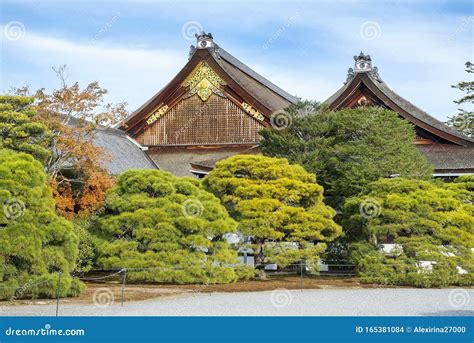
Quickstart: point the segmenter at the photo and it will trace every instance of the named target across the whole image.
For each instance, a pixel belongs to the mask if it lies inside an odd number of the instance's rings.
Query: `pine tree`
[[[451,86],[467,94],[460,99],[453,102],[457,103],[455,104],[461,105],[465,104],[470,105],[469,110],[459,108],[459,114],[456,115],[449,118],[447,122],[448,125],[456,129],[466,135],[470,137],[474,137],[474,112],[472,111],[472,107],[474,103],[474,81],[463,81]],[[465,62],[466,71],[469,75],[474,73],[474,64],[471,62]]]
[[[234,231],[236,224],[229,216],[217,198],[203,189],[198,180],[191,178],[178,178],[166,172],[155,170],[130,170],[120,175],[116,187],[108,194],[105,212],[93,223],[92,228],[99,256],[97,261],[98,267],[106,269],[114,269],[129,268],[128,279],[132,281],[191,283],[222,283],[234,281],[237,277],[231,265],[236,263],[236,252],[230,249],[229,245],[225,239],[225,235]]]
[[[292,123],[285,129],[279,130],[268,128],[262,131],[261,149],[265,155],[286,158],[318,176],[318,182],[324,187],[328,203],[335,207],[341,206],[345,198],[358,194],[366,185],[381,178],[396,175],[409,178],[425,179],[430,177],[432,170],[426,159],[413,144],[415,137],[414,127],[407,121],[399,117],[395,112],[376,107],[359,107],[355,109],[344,109],[337,111],[321,111],[303,115],[294,115],[292,108],[288,109],[288,120]]]
[[[451,284],[474,284],[474,254],[472,250],[474,243],[474,205],[468,200],[473,195],[466,192],[467,187],[439,186],[426,181],[396,178],[394,179],[382,179],[369,185],[359,196],[348,199],[344,206],[344,218],[343,225],[347,235],[351,238],[350,257],[357,267],[363,281],[390,284],[399,284],[414,285],[423,287],[444,286]],[[395,254],[385,254],[379,250],[379,244],[387,243],[399,244]],[[432,265],[428,269],[423,263]]]
[[[36,114],[36,110],[32,105],[35,99],[31,97],[18,96],[0,95],[0,148],[6,148],[30,154],[44,164],[51,153],[46,148],[49,141],[49,131],[46,126],[33,119]]]
[[[259,155],[236,155],[217,163],[214,169],[204,180],[204,184],[207,189],[219,197],[233,218],[239,222],[238,231],[251,238],[256,264],[260,266],[264,263],[276,263],[283,266],[302,261],[312,262],[318,261],[319,257],[326,247],[325,243],[333,240],[340,235],[341,229],[333,220],[336,211],[323,203],[323,189],[316,181],[315,175],[307,172],[300,165],[290,165],[286,159],[271,158]]]
[[[69,222],[56,214],[55,207],[50,188],[46,184],[46,176],[43,170],[43,166],[29,154],[19,153],[6,149],[0,149],[0,203],[3,207],[0,216],[0,299],[9,299],[17,297],[56,297],[58,278],[58,273],[62,273],[61,278],[60,296],[67,296],[78,295],[84,286],[76,279],[72,279],[68,274],[73,270],[78,250],[78,242]]]

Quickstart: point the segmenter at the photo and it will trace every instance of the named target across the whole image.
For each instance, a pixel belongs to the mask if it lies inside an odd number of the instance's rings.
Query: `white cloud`
[[[71,82],[79,81],[81,85],[97,80],[104,87],[109,90],[108,101],[129,101],[131,111],[139,106],[171,80],[186,63],[186,52],[165,49],[153,49],[131,48],[103,45],[98,42],[77,43],[72,41],[45,36],[28,31],[21,40],[11,41],[2,36],[2,47],[11,60],[15,62],[15,74],[10,76],[11,82],[19,82],[15,84],[1,85],[5,87],[18,86],[28,83],[35,87],[55,88],[58,84],[50,67],[66,64]],[[28,70],[35,70],[34,75]],[[38,81],[38,74],[42,76]]]
[[[380,75],[389,86],[401,95],[439,119],[444,120],[446,116],[456,112],[456,105],[451,101],[458,98],[463,94],[449,86],[467,78],[463,66],[464,62],[472,58],[472,22],[461,16],[423,16],[402,6],[392,6],[386,11],[361,9],[350,3],[314,7],[305,2],[294,7],[276,6],[266,9],[265,27],[275,27],[267,34],[243,24],[236,31],[231,24],[241,16],[238,7],[232,18],[226,19],[225,14],[229,12],[229,7],[219,7],[211,18],[214,25],[224,28],[219,32],[214,32],[217,43],[222,43],[224,48],[286,91],[301,97],[323,101],[343,85],[347,68],[353,65],[352,56],[360,51],[371,54],[375,65],[379,67]],[[50,67],[67,64],[72,81],[78,80],[82,85],[97,79],[109,92],[109,101],[127,101],[130,105],[129,109],[134,110],[169,82],[187,62],[187,51],[183,49],[159,48],[144,48],[139,38],[132,44],[123,42],[111,44],[99,38],[96,42],[57,38],[28,30],[23,38],[16,41],[8,41],[2,36],[2,45],[6,58],[2,57],[3,77],[2,90],[29,82],[33,88],[41,87],[54,88],[57,84]],[[360,26],[367,21],[376,21],[380,26],[380,35],[374,40],[364,40],[360,35]],[[282,25],[285,29],[271,45],[267,51],[258,50]],[[299,14],[288,26],[288,16]],[[177,9],[173,6],[165,13],[171,15]],[[253,30],[253,36],[248,35]]]

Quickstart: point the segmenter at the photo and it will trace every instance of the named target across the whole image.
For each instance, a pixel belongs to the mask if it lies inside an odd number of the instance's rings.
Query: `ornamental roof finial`
[[[383,82],[382,81],[378,73],[378,69],[372,65],[372,60],[370,55],[366,55],[361,51],[360,54],[353,57],[355,62],[354,68],[349,68],[348,72],[347,77],[346,83],[353,79],[357,73],[366,73],[373,77],[373,78],[379,82]]]
[[[195,36],[197,40],[197,49],[204,49],[213,48],[215,44],[214,45],[213,37],[211,33],[207,33],[207,34],[203,31],[199,34],[195,34]]]
[[[358,56],[354,56],[355,65],[354,68],[355,72],[367,72],[372,70],[372,61],[370,55],[365,55],[362,51]]]

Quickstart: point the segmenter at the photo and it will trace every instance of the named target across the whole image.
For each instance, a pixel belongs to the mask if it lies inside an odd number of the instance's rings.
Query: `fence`
[[[325,270],[321,271],[318,275],[313,274],[309,265],[305,263],[296,263],[280,268],[274,268],[274,265],[255,265],[256,269],[264,270],[269,280],[290,276],[300,278],[300,290],[311,288],[303,284],[305,279],[312,278],[316,280],[322,276],[355,276],[354,265],[346,264],[325,264]],[[124,307],[126,287],[131,283],[127,284],[127,277],[132,273],[138,271],[156,270],[167,271],[183,270],[185,268],[179,267],[168,268],[162,267],[150,267],[148,268],[126,268],[110,270],[92,270],[87,273],[87,277],[81,276],[73,276],[84,282],[93,283],[103,283],[110,286],[112,281],[120,285],[120,306]],[[29,283],[24,284],[15,290],[15,295],[10,298],[10,302],[23,298],[23,294],[26,289],[42,284],[47,284],[55,288],[56,300],[55,316],[59,316],[62,272],[58,272],[57,284],[53,285],[47,280],[41,281],[33,284]],[[193,284],[198,287],[193,292],[201,293],[206,291],[208,287],[209,295],[213,295],[211,286],[217,284],[212,275],[212,267],[209,271],[207,280],[200,284]],[[140,284],[133,283],[133,285],[151,285],[145,282]],[[94,292],[93,299],[94,304],[96,304],[95,294]],[[174,284],[170,283],[166,285],[172,286]],[[293,284],[292,289],[296,289]],[[161,287],[165,284],[160,283]]]

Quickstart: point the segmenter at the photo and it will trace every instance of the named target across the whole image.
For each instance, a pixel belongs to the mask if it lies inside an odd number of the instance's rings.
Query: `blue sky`
[[[199,28],[212,32],[217,43],[245,63],[290,93],[307,99],[324,100],[343,85],[348,68],[353,66],[353,56],[361,51],[370,54],[383,80],[398,93],[432,115],[442,120],[457,112],[453,100],[460,98],[462,94],[449,86],[469,77],[464,71],[464,62],[473,59],[473,35],[474,13],[472,1],[420,1],[410,0],[374,1],[129,1],[50,1],[2,0],[1,5],[1,67],[0,90],[6,92],[12,87],[27,84],[33,89],[44,87],[50,90],[60,85],[50,67],[66,64],[70,82],[78,81],[83,85],[95,80],[109,90],[108,101],[127,101],[129,110],[134,110],[165,85],[186,63],[190,44],[194,44],[193,33]]]

